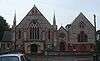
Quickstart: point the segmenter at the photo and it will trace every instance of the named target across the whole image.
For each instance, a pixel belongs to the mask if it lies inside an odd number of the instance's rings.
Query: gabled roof
[[[30,15],[34,16],[38,15],[42,15],[42,14],[34,4],[34,7],[30,10],[26,16],[30,16]]]
[[[1,42],[8,42],[12,41],[13,36],[13,32],[9,31],[4,31],[4,34],[2,39]]]
[[[71,24],[67,24],[65,27],[68,32],[69,28],[70,30]]]
[[[75,19],[72,23],[72,25],[75,21],[79,20],[77,21],[82,20],[79,18],[84,18],[90,25],[94,27],[90,21],[86,18],[82,12],[80,12],[80,13]]]
[[[26,28],[26,23],[30,23],[28,22],[32,21],[33,17],[34,19],[38,19],[39,24],[46,24],[51,25],[49,22],[38,9],[35,5],[34,6],[28,13],[17,26],[18,27],[24,27],[25,26]]]
[[[59,31],[64,31],[62,30],[67,31],[62,25],[59,29]]]

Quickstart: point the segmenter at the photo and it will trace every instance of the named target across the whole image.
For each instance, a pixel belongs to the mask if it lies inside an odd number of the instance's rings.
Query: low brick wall
[[[35,55],[31,55],[30,58],[32,61],[93,61],[93,56],[41,56]]]

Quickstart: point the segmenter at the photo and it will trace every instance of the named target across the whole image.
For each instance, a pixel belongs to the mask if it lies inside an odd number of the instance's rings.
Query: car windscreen
[[[19,61],[19,58],[16,56],[2,56],[4,57],[0,57],[0,61]]]

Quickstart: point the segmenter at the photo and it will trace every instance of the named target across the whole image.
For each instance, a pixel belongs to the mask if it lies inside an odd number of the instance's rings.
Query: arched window
[[[48,32],[48,38],[50,41],[50,29]]]
[[[35,34],[34,39],[37,39],[37,28],[35,26],[34,31]]]
[[[30,39],[34,39],[34,28],[30,28]]]
[[[66,43],[64,42],[60,42],[60,51],[65,51],[66,47]]]
[[[34,28],[30,28],[30,39],[39,39],[39,28],[37,27],[32,27]]]
[[[86,25],[82,20],[79,24],[80,29],[81,28],[85,28],[85,24]]]
[[[19,29],[18,34],[18,39],[22,38],[21,37],[21,31]]]
[[[37,28],[37,39],[39,39],[39,28]]]
[[[88,40],[88,36],[83,32],[85,31],[81,31],[79,35],[78,33],[78,42],[87,42]]]

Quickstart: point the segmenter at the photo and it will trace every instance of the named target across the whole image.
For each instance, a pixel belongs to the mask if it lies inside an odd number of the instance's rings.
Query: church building
[[[21,21],[17,26],[16,23],[16,13],[15,15],[13,23],[12,30],[10,31],[5,31],[1,42],[0,43],[0,49],[7,49],[5,50],[14,49],[19,50],[24,53],[27,54],[31,54],[36,55],[34,54],[44,55],[57,56],[57,55],[61,56],[65,56],[62,58],[66,60],[64,61],[69,61],[66,59],[69,59],[71,61],[93,61],[93,55],[95,51],[95,28],[87,18],[81,13],[75,18],[71,24],[67,24],[67,22],[65,27],[62,26],[58,29],[56,22],[57,21],[54,13],[54,18],[52,19],[53,23],[52,25],[43,15],[38,9],[34,4],[34,6],[28,13]],[[77,55],[79,55],[84,55],[81,57]],[[60,61],[60,59],[59,57],[57,61]],[[67,56],[67,58],[63,58],[66,56]],[[57,58],[51,58],[54,59],[54,60]],[[84,57],[85,59],[85,60],[83,59]],[[69,57],[71,56],[72,58]],[[78,58],[80,59],[77,59]]]

